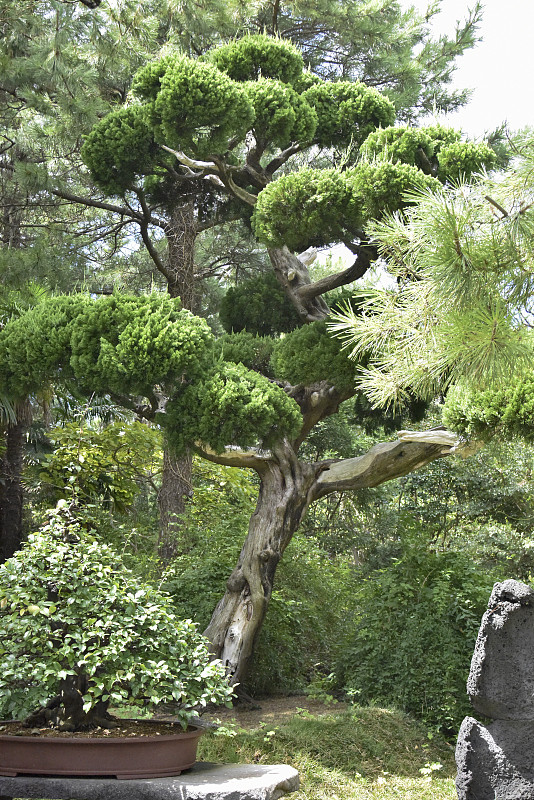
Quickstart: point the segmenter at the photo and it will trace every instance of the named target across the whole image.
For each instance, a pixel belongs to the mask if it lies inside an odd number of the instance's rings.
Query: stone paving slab
[[[0,800],[12,798],[34,798],[56,800],[275,800],[300,788],[298,772],[288,765],[215,764],[207,762],[198,762],[193,768],[176,777],[123,780],[112,778],[84,778],[41,776],[0,777]]]

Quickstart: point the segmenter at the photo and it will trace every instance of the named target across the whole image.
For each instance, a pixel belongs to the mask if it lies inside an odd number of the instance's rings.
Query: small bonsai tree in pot
[[[162,703],[173,703],[177,710],[177,717],[184,728],[206,703],[230,704],[232,693],[221,661],[211,660],[205,641],[192,621],[177,619],[167,595],[140,580],[122,564],[120,556],[100,540],[76,515],[74,506],[63,499],[49,515],[49,520],[13,557],[0,566],[0,718],[23,720],[30,727],[47,727],[73,732],[101,728],[114,728],[117,724],[107,709],[135,705],[150,709]]]

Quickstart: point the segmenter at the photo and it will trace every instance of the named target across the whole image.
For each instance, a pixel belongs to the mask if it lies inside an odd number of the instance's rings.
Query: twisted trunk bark
[[[338,273],[328,275],[317,281],[312,281],[308,268],[315,258],[317,253],[307,251],[298,256],[285,247],[268,249],[269,257],[278,281],[297,311],[303,323],[310,323],[323,320],[329,315],[330,309],[323,297],[325,293],[346,285],[362,277],[371,266],[377,256],[376,249],[363,238],[359,244],[350,247],[355,257],[352,265]]]
[[[234,684],[242,682],[256,639],[264,620],[271,597],[276,569],[284,551],[298,527],[312,497],[311,491],[316,481],[316,466],[299,461],[290,444],[279,445],[271,460],[266,461],[259,473],[261,482],[258,503],[249,523],[249,531],[236,566],[227,582],[226,592],[216,608],[205,634],[210,641],[213,654],[225,664],[230,681]]]

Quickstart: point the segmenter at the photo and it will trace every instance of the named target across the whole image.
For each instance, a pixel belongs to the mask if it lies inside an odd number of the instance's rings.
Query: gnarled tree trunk
[[[436,459],[450,455],[456,448],[458,438],[446,431],[430,431],[427,435],[401,432],[399,440],[376,445],[366,454],[357,458],[310,463],[299,460],[292,445],[287,441],[277,445],[272,453],[228,450],[222,455],[203,451],[204,456],[218,463],[255,469],[261,481],[258,503],[250,521],[249,530],[237,564],[228,581],[225,593],[215,610],[205,633],[210,642],[214,656],[221,659],[226,667],[230,681],[234,684],[242,682],[270,601],[276,569],[287,546],[311,503],[333,492],[373,487],[418,469]]]
[[[24,721],[24,725],[28,727],[47,727],[51,726],[59,730],[72,732],[91,729],[98,727],[109,729],[118,727],[118,724],[108,712],[109,700],[99,701],[88,711],[84,711],[83,695],[87,692],[89,682],[84,673],[63,679],[59,683],[59,694],[50,699],[48,703],[30,714]]]
[[[210,639],[212,652],[224,662],[230,679],[233,684],[242,682],[256,639],[265,617],[271,596],[276,569],[284,551],[298,527],[309,504],[310,491],[315,482],[316,472],[313,466],[298,460],[290,444],[280,444],[273,456],[258,470],[261,482],[258,503],[249,523],[249,531],[236,566],[228,580],[225,594],[216,608],[205,634]]]

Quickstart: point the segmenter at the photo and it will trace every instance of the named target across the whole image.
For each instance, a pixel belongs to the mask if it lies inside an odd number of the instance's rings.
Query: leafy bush
[[[463,433],[478,438],[490,438],[496,431],[508,436],[518,435],[528,441],[532,441],[534,428],[534,377],[528,374],[524,375],[519,374],[504,387],[499,389],[490,389],[483,391],[469,391],[462,387],[454,387],[449,391],[444,409],[444,423]]]
[[[87,137],[81,151],[82,158],[91,171],[94,181],[107,193],[120,195],[134,183],[136,175],[150,173],[154,166],[157,149],[152,132],[148,125],[142,108],[138,106],[129,106],[110,113],[96,125]]]
[[[392,102],[374,88],[359,82],[347,81],[323,81],[312,86],[303,94],[306,100],[315,110],[319,119],[315,138],[318,144],[327,147],[338,145],[344,146],[349,140],[359,144],[374,130],[378,127],[392,124],[395,117],[395,110]]]
[[[119,707],[133,703],[153,707],[162,702],[176,702],[180,721],[185,725],[192,715],[192,708],[211,702],[225,703],[231,695],[222,663],[210,660],[206,642],[191,621],[177,619],[167,596],[135,578],[112,549],[82,527],[64,500],[50,514],[50,522],[32,536],[16,555],[0,566],[0,656],[2,663],[0,682],[0,714],[4,717],[21,717],[34,712],[29,719],[34,725],[51,724],[66,730],[75,730],[96,724],[109,726],[108,703]]]
[[[0,333],[0,381],[14,396],[24,396],[42,388],[49,381],[76,378],[79,388],[90,393],[115,391],[121,394],[128,392],[144,395],[151,392],[154,384],[160,384],[168,391],[176,381],[195,380],[213,366],[213,338],[206,323],[180,307],[180,301],[155,293],[139,297],[117,294],[92,301],[86,294],[49,298],[5,326]]]
[[[289,42],[267,35],[256,34],[244,36],[240,39],[211,50],[206,57],[235,81],[244,81],[255,80],[261,77],[275,79],[284,83],[293,84],[299,81],[304,68],[304,63],[302,55],[299,49]]]
[[[354,384],[354,377],[357,366],[342,349],[341,343],[328,333],[324,322],[316,322],[293,331],[276,344],[271,361],[275,376],[282,380],[287,380],[293,384],[303,383],[308,384],[325,380],[334,385],[340,390],[351,390]]]
[[[255,370],[268,377],[272,374],[270,366],[270,361],[275,342],[272,337],[254,335],[243,330],[238,333],[226,334],[217,340],[217,344],[221,349],[222,355],[225,361],[235,363],[241,363],[248,369]]]
[[[393,705],[419,717],[447,733],[455,730],[463,717],[470,712],[465,687],[474,645],[480,623],[493,583],[492,576],[480,572],[469,555],[451,552],[428,552],[423,545],[412,544],[402,558],[396,560],[387,568],[374,571],[364,580],[355,597],[357,611],[354,625],[339,663],[339,677],[346,687],[360,702]]]
[[[271,336],[279,333],[291,331],[299,325],[299,317],[293,306],[284,293],[273,272],[258,275],[228,289],[221,302],[220,319],[225,330],[229,333],[237,333],[244,330],[252,334],[256,334],[260,336]]]
[[[189,441],[198,441],[220,452],[230,442],[242,447],[250,447],[259,443],[265,447],[270,447],[274,441],[284,436],[296,437],[302,423],[301,411],[295,401],[287,396],[283,390],[258,373],[246,369],[242,364],[222,363],[217,373],[187,388],[168,403],[163,421],[170,445],[178,452],[182,452]]]
[[[260,78],[245,84],[249,98],[254,107],[255,117],[252,129],[256,140],[260,142],[270,141],[275,145],[283,148],[293,141],[310,141],[317,126],[317,117],[314,111],[303,98],[298,95],[292,87],[279,81]]]
[[[161,435],[157,428],[135,421],[129,424],[115,422],[100,429],[77,422],[71,422],[51,430],[49,436],[54,446],[54,451],[43,459],[31,472],[38,472],[39,481],[47,496],[55,502],[70,496],[75,485],[78,501],[83,503],[98,502],[107,509],[123,513],[131,506],[140,489],[141,482],[151,474],[161,469]]]

